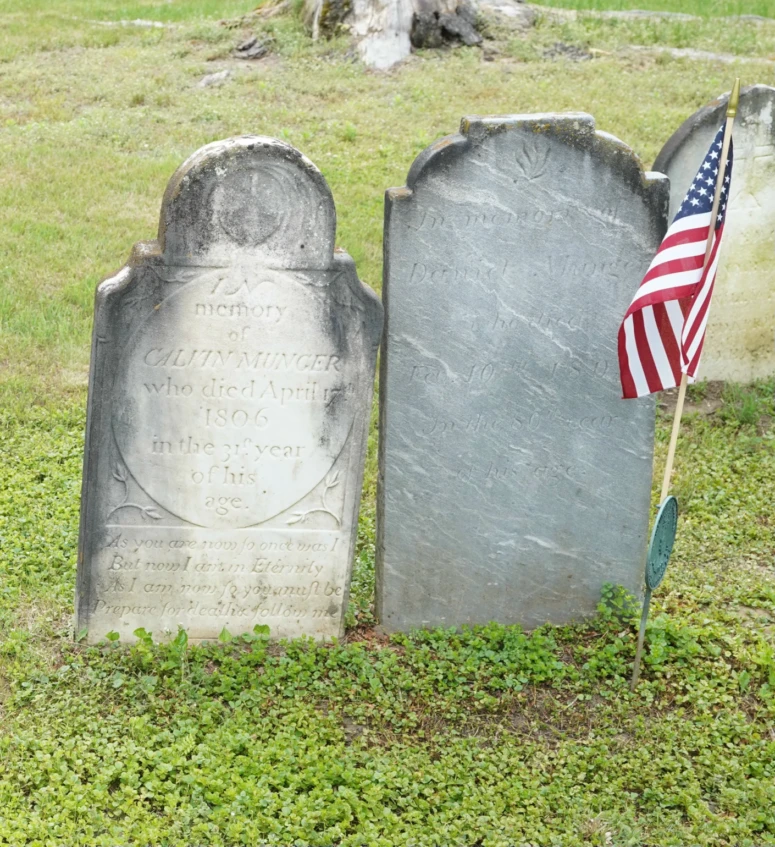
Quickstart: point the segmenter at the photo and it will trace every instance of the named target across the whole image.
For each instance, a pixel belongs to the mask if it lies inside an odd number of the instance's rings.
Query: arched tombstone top
[[[726,92],[700,109],[684,121],[663,146],[654,163],[654,170],[668,175],[672,179],[670,211],[671,217],[676,213],[696,172],[713,138],[725,119],[730,92]],[[770,137],[770,144],[775,137],[775,87],[759,84],[742,89],[734,128],[735,148],[735,159],[741,162],[747,157],[747,146],[757,146],[755,142],[747,143],[749,135],[753,138],[763,132]]]
[[[387,191],[383,296],[389,309],[381,359],[380,454],[376,598],[379,621],[386,630],[498,622],[533,627],[547,622],[562,623],[594,613],[603,583],[617,583],[637,593],[641,584],[647,538],[654,428],[654,399],[622,401],[616,338],[623,317],[665,233],[669,185],[664,175],[645,172],[633,150],[610,134],[597,131],[591,115],[576,113],[464,117],[459,132],[430,145],[412,165],[405,186]]]
[[[323,176],[311,161],[293,147],[275,139],[259,136],[244,136],[212,143],[201,148],[180,166],[169,182],[163,199],[160,217],[158,243],[164,264],[201,265],[221,265],[253,260],[268,267],[325,269],[332,264],[336,226],[336,214],[331,192]]]
[[[705,105],[684,121],[663,146],[654,163],[654,169],[664,172],[661,168],[668,166],[677,152],[691,134],[706,127],[713,128],[714,135],[725,119],[730,92],[726,92]],[[737,115],[735,123],[739,125],[749,119],[751,114],[761,113],[762,109],[775,100],[775,88],[764,84],[757,84],[741,89]]]
[[[775,371],[775,293],[772,283],[775,267],[772,233],[775,228],[775,88],[765,85],[755,85],[742,89],[733,131],[734,157],[730,193],[713,299],[708,318],[707,331],[698,376],[702,379],[746,382],[770,378]],[[671,182],[670,217],[675,216],[719,127],[724,123],[729,93],[725,93],[687,118],[666,142],[654,164],[654,169],[666,174]]]
[[[516,183],[520,178],[537,184],[550,168],[566,168],[572,165],[567,153],[579,153],[572,167],[584,167],[583,160],[588,159],[587,166],[602,167],[634,194],[641,197],[658,220],[663,213],[667,192],[667,185],[662,174],[645,172],[641,160],[629,146],[611,134],[596,130],[594,116],[580,112],[560,114],[548,113],[497,116],[469,116],[462,119],[459,133],[443,138],[426,148],[412,164],[406,180],[407,189],[392,189],[391,197],[409,196],[411,192],[436,175],[448,173],[456,161],[469,156],[479,147],[492,147],[496,156],[503,155],[498,149],[497,137],[508,135],[509,139],[505,146],[514,158]],[[514,144],[514,134],[522,136],[522,143]]]

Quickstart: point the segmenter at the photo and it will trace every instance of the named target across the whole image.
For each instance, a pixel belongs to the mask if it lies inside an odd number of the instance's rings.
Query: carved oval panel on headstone
[[[359,281],[351,258],[334,247],[336,216],[331,192],[318,169],[297,150],[274,139],[248,136],[216,142],[198,150],[172,175],[161,208],[158,241],[137,244],[126,267],[99,285],[96,300],[78,565],[77,630],[86,629],[93,644],[112,631],[128,642],[140,626],[159,639],[183,626],[192,641],[215,639],[225,628],[233,634],[253,632],[256,625],[267,626],[273,638],[304,636],[327,638],[342,635],[356,535],[377,348],[382,328],[382,308],[376,295]]]
[[[335,402],[355,388],[354,362],[346,356],[345,341],[330,332],[325,299],[299,275],[289,272],[244,268],[206,273],[162,301],[130,338],[125,349],[118,384],[125,387],[114,418],[114,433],[123,459],[137,483],[166,510],[192,524],[210,527],[244,527],[258,524],[282,512],[305,496],[327,475],[346,442],[353,420],[353,405]]]

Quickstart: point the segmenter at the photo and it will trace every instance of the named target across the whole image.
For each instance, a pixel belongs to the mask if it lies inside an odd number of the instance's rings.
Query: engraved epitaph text
[[[269,139],[241,138],[210,145],[193,156],[173,177],[163,205],[160,241],[137,246],[128,266],[98,288],[85,465],[78,592],[78,623],[94,642],[113,629],[126,639],[140,626],[160,636],[183,625],[193,640],[216,638],[224,627],[236,634],[266,623],[272,636],[336,636],[342,631],[359,499],[376,348],[381,330],[381,305],[358,280],[350,257],[333,250],[334,204],[319,172],[293,148]]]
[[[630,148],[595,129],[588,115],[472,119],[464,121],[462,131],[423,152],[410,169],[406,187],[387,192],[385,293],[388,306],[386,344],[382,358],[377,604],[381,624],[389,630],[498,621],[532,626],[548,621],[563,622],[594,612],[604,582],[622,584],[635,593],[640,590],[647,534],[653,445],[653,401],[621,401],[616,348],[617,327],[664,232],[668,182],[662,177],[644,174]]]

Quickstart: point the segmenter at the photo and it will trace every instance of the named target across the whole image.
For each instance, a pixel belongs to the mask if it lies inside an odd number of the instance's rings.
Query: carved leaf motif
[[[525,178],[532,181],[543,176],[547,169],[550,152],[549,148],[545,148],[541,150],[527,145],[523,143],[520,150],[515,152],[515,163],[518,169]]]
[[[320,507],[309,509],[303,512],[298,512],[292,513],[292,517],[286,523],[286,525],[292,525],[298,523],[306,523],[310,516],[314,514],[326,514],[333,518],[336,523],[337,527],[341,526],[341,521],[338,515],[329,508],[326,499],[329,491],[336,487],[339,483],[340,477],[340,472],[336,471],[328,475],[324,481],[324,489],[320,498]]]
[[[116,513],[123,509],[137,509],[141,514],[144,520],[148,518],[155,520],[160,520],[162,516],[153,506],[145,506],[141,504],[129,502],[129,492],[128,475],[125,469],[117,462],[112,473],[113,478],[120,482],[124,487],[124,493],[123,498],[120,503],[113,508],[108,514],[106,520],[108,520]]]

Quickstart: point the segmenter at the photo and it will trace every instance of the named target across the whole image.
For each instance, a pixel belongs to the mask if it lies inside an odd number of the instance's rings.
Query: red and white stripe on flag
[[[713,200],[720,171],[719,164],[724,132],[723,126],[717,134],[679,210],[628,309],[619,331],[618,348],[623,398],[635,398],[679,385],[683,372],[694,382],[701,356],[716,271],[731,177],[732,152],[731,145],[722,190],[712,248],[706,266],[705,260]]]

